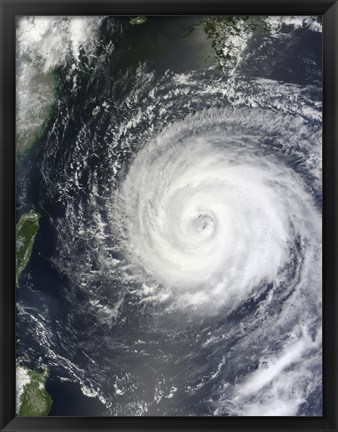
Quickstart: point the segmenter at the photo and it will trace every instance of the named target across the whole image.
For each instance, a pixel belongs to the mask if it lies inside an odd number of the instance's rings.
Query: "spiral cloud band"
[[[222,110],[212,109],[198,113],[170,126],[142,148],[135,158],[115,200],[114,215],[120,215],[116,226],[122,234],[122,248],[129,259],[132,273],[135,277],[153,287],[155,298],[169,300],[179,307],[187,307],[216,309],[224,305],[231,308],[278,278],[294,265],[296,249],[301,245],[305,257],[316,262],[321,229],[321,216],[313,198],[314,192],[307,187],[301,175],[293,167],[289,149],[316,146],[320,141],[320,134],[302,120],[261,110],[229,109]]]

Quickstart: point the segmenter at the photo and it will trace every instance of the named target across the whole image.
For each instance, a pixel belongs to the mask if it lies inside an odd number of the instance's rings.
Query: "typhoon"
[[[197,306],[206,313],[224,306],[229,311],[240,302],[256,294],[270,283],[278,290],[291,270],[302,273],[302,280],[291,281],[297,289],[310,291],[319,289],[313,283],[313,269],[319,266],[318,256],[321,234],[321,217],[301,177],[286,165],[286,160],[279,160],[269,149],[266,143],[287,142],[289,146],[304,146],[319,141],[321,137],[307,130],[303,122],[287,116],[272,115],[259,110],[228,109],[220,111],[212,110],[199,113],[171,126],[146,145],[137,155],[117,196],[117,206],[111,214],[121,216],[122,245],[138,278],[156,284],[163,298],[163,290],[178,307]],[[299,260],[299,248],[305,256]]]

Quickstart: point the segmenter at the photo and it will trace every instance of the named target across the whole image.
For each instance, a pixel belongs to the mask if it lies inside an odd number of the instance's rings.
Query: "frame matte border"
[[[0,431],[7,431],[139,431],[242,431],[338,431],[337,416],[338,409],[337,398],[337,328],[338,324],[337,283],[337,240],[338,192],[336,170],[338,169],[337,150],[338,95],[337,90],[338,43],[338,5],[336,1],[320,0],[210,0],[146,0],[100,0],[50,1],[40,0],[32,1],[0,0],[0,62],[1,66],[0,83],[1,106],[0,127],[1,138],[0,149],[0,328]],[[323,15],[323,21],[323,239],[323,417],[15,417],[15,410],[15,19],[16,15],[196,15],[200,14],[293,15]]]

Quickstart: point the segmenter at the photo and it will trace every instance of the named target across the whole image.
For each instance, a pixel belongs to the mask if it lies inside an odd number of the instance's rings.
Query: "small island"
[[[31,256],[32,251],[35,238],[37,233],[39,229],[39,221],[42,216],[33,210],[30,211],[22,215],[17,223],[16,228],[16,285],[18,285],[19,278],[22,272],[27,265]]]
[[[134,17],[130,19],[130,24],[133,25],[138,25],[143,24],[147,21],[147,17],[145,16],[136,16],[138,17]]]

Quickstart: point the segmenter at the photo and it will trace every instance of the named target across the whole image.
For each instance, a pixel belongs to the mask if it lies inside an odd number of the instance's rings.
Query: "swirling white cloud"
[[[275,140],[289,140],[293,129],[301,125],[291,117],[272,116],[260,110],[237,110],[205,111],[173,125],[148,144],[137,155],[115,200],[114,215],[121,215],[116,224],[123,235],[122,246],[129,258],[134,273],[143,281],[146,274],[149,282],[155,284],[161,293],[165,290],[167,295],[161,298],[170,299],[179,307],[192,306],[206,310],[215,309],[225,305],[232,308],[266,284],[274,282],[290,263],[295,242],[300,240],[305,246],[305,254],[313,257],[320,241],[321,231],[321,216],[301,177],[262,145],[263,140],[270,139],[272,147]],[[298,137],[300,147],[304,138]],[[313,143],[320,137],[312,136]]]

